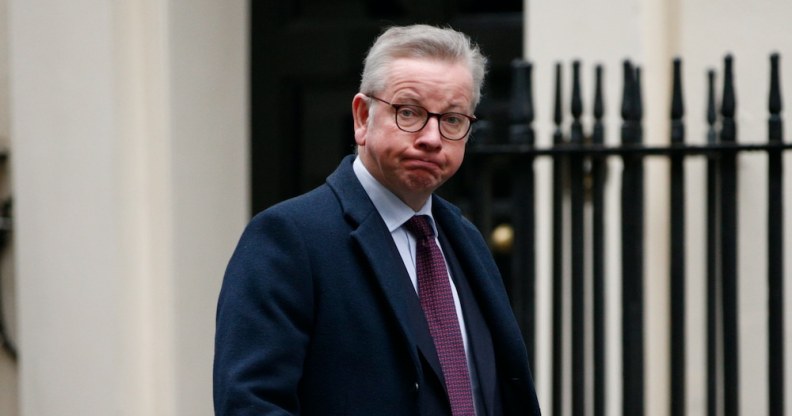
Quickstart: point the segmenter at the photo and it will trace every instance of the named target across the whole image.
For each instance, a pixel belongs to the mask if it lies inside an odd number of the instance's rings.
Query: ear
[[[355,140],[358,146],[365,145],[365,139],[368,127],[369,115],[369,103],[367,97],[361,93],[359,93],[354,96],[352,103],[352,111],[354,123]]]

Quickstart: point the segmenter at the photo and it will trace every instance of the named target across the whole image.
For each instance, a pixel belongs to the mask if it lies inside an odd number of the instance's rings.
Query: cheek
[[[449,168],[455,171],[460,167],[463,161],[465,153],[465,149],[464,145],[459,146],[448,150],[448,162]]]

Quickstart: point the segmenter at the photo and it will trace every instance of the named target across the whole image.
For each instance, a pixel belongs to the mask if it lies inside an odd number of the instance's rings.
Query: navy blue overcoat
[[[272,415],[425,416],[451,415],[436,356],[416,294],[389,232],[352,170],[353,156],[348,156],[322,186],[304,195],[273,206],[254,217],[245,230],[227,268],[218,302],[214,370],[214,401],[216,416]],[[491,337],[495,361],[479,371],[487,416],[540,414],[526,352],[497,267],[480,233],[453,205],[433,195],[433,216],[457,257]],[[480,335],[470,329],[469,338]]]

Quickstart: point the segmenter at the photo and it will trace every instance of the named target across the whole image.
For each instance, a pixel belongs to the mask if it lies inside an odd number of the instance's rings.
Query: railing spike
[[[717,120],[717,116],[715,94],[715,87],[716,75],[714,70],[709,70],[707,73],[708,79],[708,83],[707,114],[707,122],[710,128],[714,128],[714,126]]]
[[[725,118],[730,118],[734,117],[736,108],[736,101],[733,76],[733,58],[731,55],[727,55],[724,59],[724,87],[721,108],[721,115]]]
[[[571,110],[572,115],[575,120],[579,119],[582,114],[583,108],[581,88],[580,71],[580,60],[573,61],[573,70]]]
[[[638,121],[642,120],[643,116],[643,105],[642,101],[641,80],[641,71],[640,67],[636,66],[635,69],[635,75],[633,85],[634,102],[633,113],[633,120]]]
[[[773,53],[770,58],[771,62],[771,79],[769,101],[768,105],[769,107],[769,112],[773,115],[779,115],[782,109],[782,102],[779,69],[779,53]]]
[[[529,62],[526,72],[526,76],[527,80],[526,85],[526,120],[529,125],[534,122],[535,116],[533,96],[533,84],[532,80],[533,64]]]
[[[530,75],[531,65],[527,62],[521,59],[516,59],[511,62],[512,74],[511,103],[510,108],[510,120],[512,124],[527,124],[533,117],[533,110],[530,101]]]
[[[595,69],[595,93],[593,111],[595,120],[601,120],[604,115],[604,99],[602,83],[603,73],[603,65],[597,65]]]
[[[675,120],[681,119],[684,115],[684,106],[682,86],[681,59],[675,58],[673,64],[673,88],[672,95],[671,118]]]
[[[632,111],[634,96],[633,92],[634,74],[633,66],[629,60],[625,60],[623,64],[623,83],[622,98],[621,115],[623,120],[631,120]]]
[[[672,144],[680,144],[684,143],[684,124],[683,120],[684,114],[684,103],[682,83],[681,64],[681,60],[678,58],[673,61],[673,85],[671,109],[671,134],[670,138]]]
[[[512,83],[510,109],[510,115],[509,140],[514,143],[520,143],[533,144],[534,140],[531,124],[534,118],[532,100],[531,77],[532,65],[524,60],[516,59],[511,63],[512,71]]]
[[[557,128],[561,128],[560,127],[563,121],[562,94],[562,68],[561,63],[556,63],[555,84],[554,114],[554,122]]]

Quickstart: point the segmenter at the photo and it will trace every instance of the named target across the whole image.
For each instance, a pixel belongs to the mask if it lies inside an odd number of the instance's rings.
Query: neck
[[[425,205],[428,200],[430,196],[424,197],[420,197],[406,198],[400,195],[397,195],[402,201],[414,211],[417,212]]]

